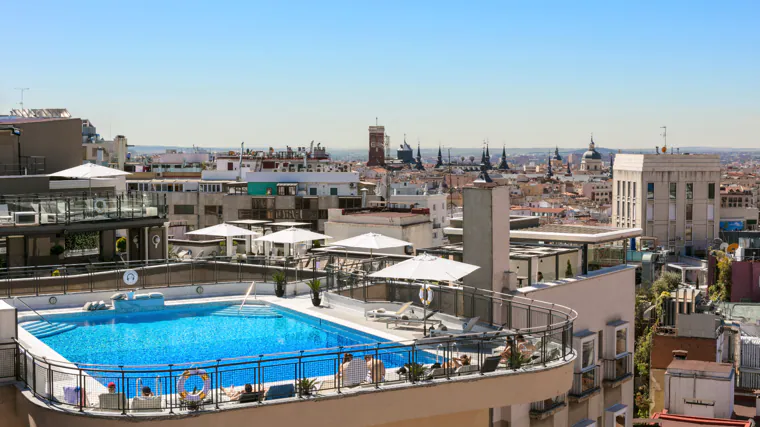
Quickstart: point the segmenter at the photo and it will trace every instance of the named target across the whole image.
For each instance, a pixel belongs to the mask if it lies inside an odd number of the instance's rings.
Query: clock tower
[[[385,133],[384,126],[376,126],[369,126],[369,152],[367,166],[385,166]]]

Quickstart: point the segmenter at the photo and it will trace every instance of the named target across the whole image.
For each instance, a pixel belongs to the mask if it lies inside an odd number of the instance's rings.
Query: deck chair
[[[99,395],[99,409],[104,410],[123,410],[124,394],[122,393],[104,393]]]
[[[444,329],[440,328],[432,329],[429,332],[431,336],[456,335],[471,333],[473,328],[479,321],[479,316],[471,318],[464,322],[461,329]]]
[[[388,311],[384,309],[377,309],[373,310],[365,311],[365,319],[399,319],[412,305],[411,301],[404,304],[396,311]]]
[[[154,396],[152,397],[144,398],[140,398],[136,397],[132,399],[131,404],[129,409],[137,411],[150,411],[161,410],[161,396]]]

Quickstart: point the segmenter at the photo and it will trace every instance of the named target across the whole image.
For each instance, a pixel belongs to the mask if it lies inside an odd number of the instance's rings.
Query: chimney
[[[362,208],[366,208],[367,206],[367,194],[368,190],[365,188],[363,188],[360,190],[361,194],[361,204]]]
[[[672,352],[673,356],[673,360],[687,360],[688,351],[684,350],[673,350]]]

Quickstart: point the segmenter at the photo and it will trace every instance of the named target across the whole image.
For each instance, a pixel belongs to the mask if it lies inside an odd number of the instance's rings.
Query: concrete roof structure
[[[510,231],[510,237],[513,239],[564,242],[574,243],[593,244],[612,242],[634,237],[639,237],[642,233],[642,229],[638,228],[624,228],[559,224],[549,224],[536,227],[534,227]]]

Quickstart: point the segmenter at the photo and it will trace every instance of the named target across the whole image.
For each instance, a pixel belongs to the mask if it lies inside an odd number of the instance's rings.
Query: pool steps
[[[45,338],[75,329],[77,326],[73,324],[65,323],[60,323],[54,322],[50,323],[43,321],[34,321],[32,322],[25,323],[21,325],[25,330],[33,335],[37,338]]]
[[[245,317],[268,318],[279,318],[283,316],[268,306],[256,305],[246,305],[244,306],[230,306],[214,312],[211,314],[215,316],[232,317]]]

